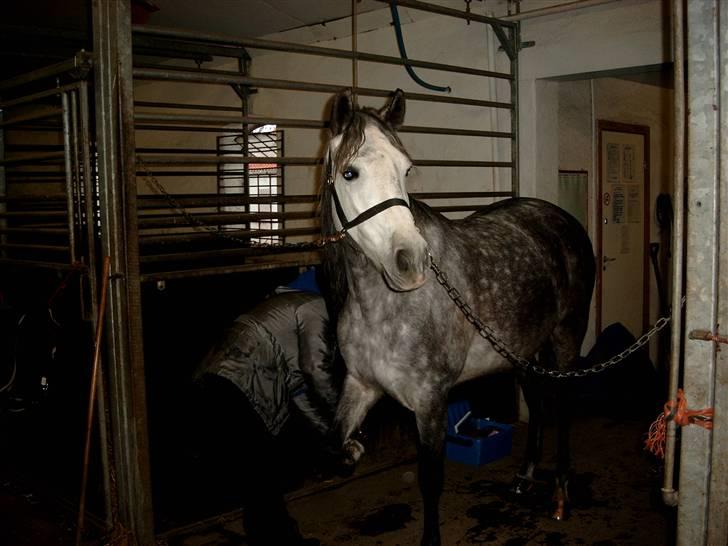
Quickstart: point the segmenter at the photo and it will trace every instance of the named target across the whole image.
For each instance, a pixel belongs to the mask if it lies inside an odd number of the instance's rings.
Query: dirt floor
[[[442,544],[545,545],[643,546],[671,544],[672,513],[658,502],[659,476],[654,463],[641,447],[645,423],[615,421],[603,418],[584,418],[574,423],[573,464],[575,471],[570,484],[572,512],[568,521],[558,522],[549,519],[550,480],[547,470],[542,473],[543,482],[528,499],[513,499],[509,492],[509,485],[516,470],[525,439],[525,426],[517,426],[514,432],[513,455],[479,468],[452,462],[446,463],[446,483],[441,505]],[[289,506],[304,535],[319,538],[323,545],[419,545],[421,523],[421,502],[415,478],[416,465],[411,462],[355,479],[339,487],[292,499]],[[207,528],[189,528],[185,531],[166,535],[165,542],[170,546],[201,546],[246,544],[239,518],[232,515]],[[549,454],[550,434],[547,430],[546,449]],[[545,468],[551,466],[547,455]]]

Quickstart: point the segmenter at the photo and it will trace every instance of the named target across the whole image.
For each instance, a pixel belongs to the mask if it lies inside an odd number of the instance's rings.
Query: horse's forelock
[[[332,167],[335,172],[341,172],[348,164],[357,153],[363,144],[365,139],[365,128],[370,124],[376,126],[387,138],[393,146],[408,157],[409,156],[395,130],[381,118],[376,110],[372,108],[365,107],[354,112],[351,119],[342,133],[342,140],[333,158]]]

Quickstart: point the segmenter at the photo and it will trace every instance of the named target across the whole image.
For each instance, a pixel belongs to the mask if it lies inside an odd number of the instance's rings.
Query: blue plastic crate
[[[446,456],[448,460],[476,466],[480,466],[499,459],[510,454],[512,445],[512,426],[473,416],[470,412],[470,404],[466,401],[460,401],[449,404],[448,409],[448,428],[446,438]]]

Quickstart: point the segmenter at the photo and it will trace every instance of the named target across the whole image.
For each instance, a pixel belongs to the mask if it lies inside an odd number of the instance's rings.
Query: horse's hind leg
[[[568,479],[570,471],[570,446],[569,442],[571,422],[572,395],[570,385],[559,382],[554,387],[555,406],[557,435],[557,458],[556,479],[552,519],[562,520],[567,517],[569,508],[568,487]],[[573,314],[561,323],[554,331],[551,340],[555,360],[561,369],[568,369],[573,367],[579,359],[580,348],[586,326],[586,319],[580,320],[580,316]]]
[[[529,412],[527,442],[524,460],[512,483],[511,490],[515,495],[524,495],[532,492],[535,481],[534,473],[537,466],[541,461],[543,450],[543,418],[544,410],[542,387],[528,378],[522,378],[521,385],[523,393]]]
[[[359,428],[369,410],[382,395],[382,391],[375,387],[367,385],[350,374],[347,374],[344,382],[343,389],[337,408],[336,417],[336,424],[342,440],[343,462],[348,465],[354,465],[364,452],[364,446],[358,441],[350,436]]]
[[[568,480],[570,469],[570,445],[569,441],[570,435],[571,416],[569,394],[565,388],[558,385],[556,395],[557,458],[556,479],[553,501],[552,519],[560,521],[568,516],[569,507],[568,486]]]

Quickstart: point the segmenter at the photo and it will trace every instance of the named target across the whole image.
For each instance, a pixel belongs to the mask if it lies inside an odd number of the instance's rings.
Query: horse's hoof
[[[342,448],[343,456],[343,461],[345,465],[354,466],[365,452],[364,446],[358,441],[350,438],[345,441]]]
[[[558,521],[565,521],[569,516],[569,506],[567,490],[565,486],[557,485],[554,492],[553,501],[553,507],[551,519]]]
[[[535,481],[527,477],[519,475],[516,475],[513,480],[511,484],[510,490],[512,494],[519,496],[529,495],[533,492],[535,485]]]

